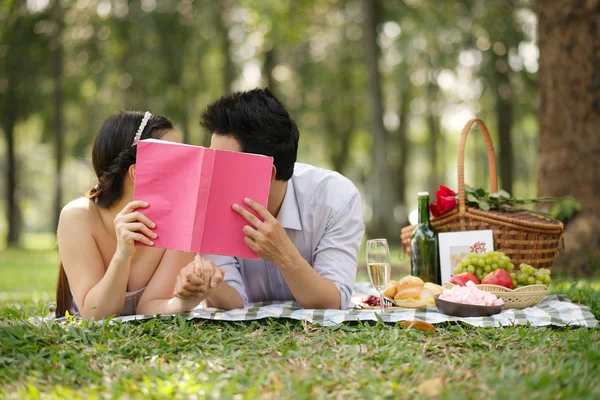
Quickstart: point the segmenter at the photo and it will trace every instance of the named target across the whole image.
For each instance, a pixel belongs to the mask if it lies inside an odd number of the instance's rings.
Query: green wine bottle
[[[429,196],[428,192],[418,192],[418,223],[411,236],[410,244],[411,252],[411,274],[420,278],[426,282],[432,282],[441,285],[441,276],[439,260],[439,250],[438,235],[430,223],[429,214]]]

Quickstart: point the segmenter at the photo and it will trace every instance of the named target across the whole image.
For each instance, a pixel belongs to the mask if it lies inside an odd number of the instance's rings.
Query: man
[[[345,309],[349,303],[356,274],[359,251],[364,231],[360,193],[351,181],[337,173],[296,162],[299,134],[297,127],[283,106],[268,89],[256,89],[247,92],[230,94],[209,105],[202,116],[202,125],[212,133],[211,148],[273,156],[274,162],[269,198],[266,208],[247,198],[244,205],[234,204],[233,209],[249,222],[244,229],[246,244],[260,256],[259,260],[242,259],[207,255],[201,263],[213,262],[225,270],[224,282],[217,287],[205,288],[195,275],[193,266],[180,271],[174,295],[184,299],[197,298],[206,292],[213,292],[207,302],[209,306],[227,309],[240,308],[251,302],[275,300],[296,300],[303,308],[332,309]],[[254,216],[248,209],[254,209],[264,221]]]

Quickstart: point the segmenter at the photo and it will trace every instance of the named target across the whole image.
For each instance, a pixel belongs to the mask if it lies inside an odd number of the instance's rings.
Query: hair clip
[[[146,111],[139,127],[134,137],[133,144],[132,142],[132,147],[136,145],[139,141],[141,137],[143,131],[149,120],[152,115],[150,112]]]

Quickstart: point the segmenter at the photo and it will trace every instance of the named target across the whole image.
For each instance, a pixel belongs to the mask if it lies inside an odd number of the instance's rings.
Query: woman
[[[213,264],[189,253],[153,248],[155,224],[143,215],[143,209],[149,205],[142,201],[133,201],[137,142],[142,139],[152,138],[176,142],[180,141],[172,123],[166,118],[148,113],[132,112],[122,112],[108,118],[102,126],[95,140],[92,153],[92,163],[99,182],[85,197],[72,201],[61,212],[58,227],[58,245],[61,264],[57,289],[57,316],[64,316],[66,311],[79,311],[82,317],[100,319],[115,315],[144,314],[148,315],[187,312],[196,306],[214,290],[223,277],[223,272]],[[184,266],[195,262],[197,282],[202,282],[203,289],[195,300],[184,300],[172,297],[178,273]],[[146,246],[136,246],[134,242],[140,242]]]

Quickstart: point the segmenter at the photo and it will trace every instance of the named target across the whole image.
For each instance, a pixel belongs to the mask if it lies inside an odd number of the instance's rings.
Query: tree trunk
[[[427,122],[429,132],[428,155],[428,162],[430,166],[430,170],[428,188],[432,202],[435,201],[435,193],[439,187],[440,184],[444,184],[441,180],[439,174],[438,144],[440,137],[440,130],[438,117],[435,114],[432,106],[436,100],[436,86],[431,82],[427,84],[426,93],[428,105]]]
[[[538,1],[540,57],[540,132],[539,195],[560,196],[573,195],[582,204],[582,210],[566,228],[565,243],[568,256],[562,259],[562,264],[568,266],[571,272],[584,272],[594,264],[600,262],[600,67],[600,2],[581,0]]]
[[[395,137],[395,143],[394,148],[399,151],[399,161],[395,168],[394,181],[394,186],[396,189],[396,198],[400,204],[404,207],[404,211],[405,221],[400,223],[403,226],[408,224],[408,212],[406,208],[407,201],[406,188],[407,183],[406,172],[408,163],[409,145],[408,137],[409,115],[409,109],[412,96],[410,85],[405,83],[404,87],[400,87],[401,94],[399,114],[400,122]]]
[[[511,134],[513,121],[512,96],[512,90],[508,70],[504,72],[496,70],[496,102],[495,107],[499,140],[500,172],[501,188],[509,193],[513,194],[513,174],[514,158],[512,146],[512,138]],[[508,65],[508,57],[498,58]]]
[[[56,21],[61,28],[52,44],[51,63],[52,61],[52,73],[54,84],[53,114],[55,135],[54,134],[55,154],[55,175],[56,179],[55,186],[54,209],[54,221],[53,230],[57,228],[60,214],[62,207],[62,169],[64,157],[63,106],[64,101],[63,64],[63,51],[61,39],[62,21],[62,12],[59,1],[55,7],[56,17]]]
[[[375,174],[371,192],[372,200],[373,218],[370,229],[370,233],[375,236],[385,237],[389,239],[396,238],[399,229],[394,229],[393,210],[394,206],[393,201],[394,192],[390,177],[387,153],[388,147],[388,138],[383,122],[383,112],[380,71],[378,65],[380,50],[377,41],[377,31],[380,3],[370,0],[363,0],[365,49],[368,74],[369,94],[369,101],[371,109],[371,129],[373,138],[372,153]]]
[[[262,73],[263,77],[263,84],[268,88],[277,96],[277,91],[275,87],[275,83],[272,72],[276,65],[275,49],[273,45],[264,55],[263,69]]]
[[[7,86],[6,97],[7,103],[6,112],[2,119],[2,126],[6,139],[7,156],[6,187],[5,197],[6,207],[6,218],[8,222],[8,226],[7,243],[9,247],[14,247],[19,245],[20,235],[20,211],[17,196],[17,168],[15,138],[14,130],[16,123],[16,117],[17,113],[14,107],[16,106],[16,84],[14,75],[10,71],[7,75]]]
[[[223,57],[223,90],[224,94],[229,93],[232,89],[233,82],[235,78],[234,64],[231,58],[231,51],[230,49],[231,45],[229,37],[229,31],[226,20],[227,19],[227,15],[231,6],[229,0],[219,0],[219,14],[217,17],[217,31],[221,39],[221,50]]]

